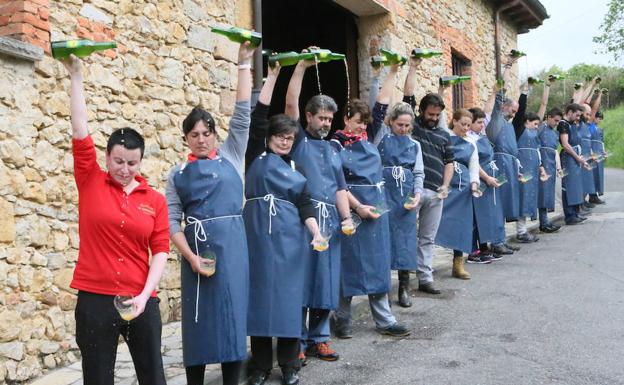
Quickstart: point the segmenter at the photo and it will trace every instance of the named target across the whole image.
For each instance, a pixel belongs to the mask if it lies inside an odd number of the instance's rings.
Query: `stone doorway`
[[[346,55],[349,69],[350,89],[351,97],[359,97],[357,44],[358,34],[355,16],[344,8],[329,0],[264,0],[262,4],[263,47],[277,52],[290,51],[300,51],[304,48],[313,45]],[[347,81],[344,63],[337,61],[319,64],[319,70],[322,93],[332,96],[339,106],[339,113],[342,113],[347,97]],[[271,114],[283,112],[287,87],[294,67],[286,67],[281,71],[272,100]],[[301,116],[304,121],[303,109],[308,99],[318,93],[316,71],[312,68],[307,71],[304,81],[300,101]],[[342,126],[341,115],[335,114],[333,129],[337,129]],[[263,75],[266,76],[267,63],[265,58],[263,65]]]

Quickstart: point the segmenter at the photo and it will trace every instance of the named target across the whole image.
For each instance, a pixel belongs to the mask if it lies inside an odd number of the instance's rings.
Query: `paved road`
[[[333,343],[343,357],[334,364],[311,359],[301,373],[303,385],[401,384],[550,384],[573,385],[624,384],[624,257],[624,171],[607,170],[607,205],[599,206],[584,225],[564,227],[558,234],[542,235],[539,242],[526,246],[518,253],[501,261],[486,266],[468,266],[474,278],[467,282],[451,278],[443,271],[436,279],[445,292],[439,298],[415,294],[414,307],[409,309],[394,308],[398,317],[414,330],[412,337],[398,340],[380,336],[373,331],[372,321],[367,314],[355,324],[355,338]],[[279,383],[279,373],[276,369],[271,383]]]

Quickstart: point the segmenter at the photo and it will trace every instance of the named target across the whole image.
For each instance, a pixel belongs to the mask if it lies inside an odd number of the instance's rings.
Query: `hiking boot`
[[[309,357],[315,357],[325,361],[335,361],[339,359],[339,355],[332,349],[327,342],[320,342],[307,348],[305,355]]]
[[[377,328],[377,330],[380,334],[387,335],[395,337],[402,337],[407,336],[411,334],[411,331],[404,325],[397,322],[389,327],[381,329],[382,328]]]
[[[464,269],[464,263],[463,258],[462,256],[458,256],[453,258],[452,276],[459,279],[467,280],[471,278],[469,273]]]

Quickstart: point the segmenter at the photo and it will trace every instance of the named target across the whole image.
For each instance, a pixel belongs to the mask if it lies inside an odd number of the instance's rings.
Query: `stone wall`
[[[74,362],[80,357],[74,339],[74,321],[75,291],[69,287],[78,253],[77,192],[73,181],[69,115],[68,76],[62,65],[47,56],[36,62],[0,54],[0,383],[21,383],[48,370]],[[191,108],[199,104],[214,113],[222,138],[235,100],[237,45],[209,32],[209,24],[220,23],[251,27],[251,0],[62,0],[32,0],[38,5],[37,12],[49,22],[50,40],[60,40],[78,36],[98,40],[116,40],[120,49],[89,57],[84,64],[86,94],[89,113],[89,130],[94,138],[102,165],[106,138],[114,129],[127,126],[137,128],[147,139],[142,171],[152,186],[163,192],[169,168],[183,159],[187,150],[181,139],[180,123]],[[359,18],[360,83],[365,95],[370,75],[368,41],[373,36],[380,35],[384,46],[406,52],[417,46],[444,50],[446,56],[424,63],[416,92],[417,98],[437,88],[437,78],[450,70],[450,51],[458,51],[471,60],[473,80],[466,93],[468,101],[480,104],[486,99],[494,74],[492,10],[480,0],[393,1],[392,14]],[[179,261],[173,252],[160,285],[161,311],[164,321],[180,319]],[[515,30],[505,23],[503,52],[515,46]],[[403,75],[398,82],[396,100],[400,100]]]
[[[466,68],[466,74],[473,76],[471,81],[463,83],[465,107],[483,106],[490,94],[496,78],[494,47],[494,27],[493,20],[494,10],[490,4],[481,0],[447,0],[429,1],[389,0],[396,12],[360,18],[358,24],[360,38],[358,43],[360,84],[363,96],[367,98],[372,70],[369,64],[370,57],[368,47],[371,38],[377,36],[381,39],[381,45],[406,54],[416,47],[444,51],[444,56],[424,60],[418,72],[419,78],[414,92],[417,100],[429,92],[438,92],[438,77],[452,74],[451,53],[456,54],[471,62],[471,66]],[[517,30],[504,18],[501,25],[501,50],[504,54],[517,46]],[[404,79],[408,70],[404,69],[399,74],[393,101],[402,100]],[[519,85],[515,73],[509,88],[513,91]],[[452,106],[450,91],[446,99],[447,106]]]

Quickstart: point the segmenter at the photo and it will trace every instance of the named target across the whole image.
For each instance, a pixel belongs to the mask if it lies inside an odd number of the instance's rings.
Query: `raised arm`
[[[517,113],[516,113],[512,122],[516,136],[518,140],[523,133],[525,129],[524,121],[526,113],[529,88],[528,84],[524,83],[522,91],[518,101],[519,107]]]
[[[280,71],[280,67],[278,63],[277,66],[268,68],[268,75],[259,95],[257,104],[251,114],[251,119],[249,137],[245,158],[245,168],[248,169],[254,159],[264,151],[266,147],[265,140],[268,132],[269,120],[268,121],[269,110],[276,81]]]
[[[70,100],[71,114],[72,136],[75,139],[81,140],[88,136],[87,122],[88,118],[86,103],[84,93],[82,66],[80,60],[75,56],[72,53],[69,58],[63,61],[63,63],[70,75],[71,81],[71,89]]]
[[[390,70],[376,98],[372,111],[372,122],[367,127],[367,133],[369,140],[376,144],[378,144],[385,133],[381,133],[388,106],[398,70],[398,65],[392,65]]]
[[[591,116],[592,122],[595,118],[595,116],[598,111],[600,108],[602,96],[602,92],[599,92],[593,103],[591,105]]]
[[[315,64],[315,62],[311,60],[303,60],[298,62],[294,70],[289,83],[286,96],[285,109],[285,114],[295,120],[298,120],[300,116],[299,105],[299,100],[301,92],[303,79],[307,68]]]
[[[404,96],[403,101],[410,104],[414,110],[416,106],[414,95],[414,90],[416,83],[416,72],[419,66],[423,59],[410,57],[409,60],[409,64],[408,73],[405,80],[404,87]]]
[[[583,91],[583,92],[581,96],[581,103],[585,103],[590,104],[591,102],[591,96],[593,92],[594,89],[598,83],[597,81],[597,77],[595,77],[590,83]]]
[[[553,82],[549,80],[548,81],[544,83],[544,88],[540,105],[537,114],[540,118],[540,121],[544,120],[544,118],[546,111],[549,98],[550,88]]]
[[[249,136],[250,116],[250,104],[252,83],[251,80],[251,59],[253,55],[254,49],[250,47],[248,41],[240,45],[238,58],[239,62],[236,103],[233,114],[230,120],[228,134],[220,149],[220,153],[230,161],[236,168],[242,178],[243,173],[245,153]]]

